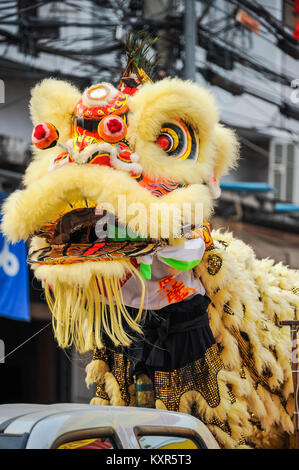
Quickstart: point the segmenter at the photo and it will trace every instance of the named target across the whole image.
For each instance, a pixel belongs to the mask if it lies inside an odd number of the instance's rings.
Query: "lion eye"
[[[199,145],[199,141],[191,125],[182,121],[174,120],[175,119],[163,124],[156,141],[156,144],[166,152],[168,156],[176,159],[183,160],[187,159],[196,160],[198,155]]]

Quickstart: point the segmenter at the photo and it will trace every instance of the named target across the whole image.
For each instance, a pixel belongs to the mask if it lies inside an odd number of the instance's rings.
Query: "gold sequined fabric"
[[[105,347],[104,347],[100,349],[96,348],[93,351],[93,360],[101,360],[105,362],[107,364],[109,364],[109,358]],[[107,400],[109,401],[109,397],[105,390],[105,384],[101,382],[96,384],[96,396],[102,399]]]
[[[104,361],[109,367],[111,372],[115,378],[119,386],[120,394],[126,405],[126,406],[130,406],[130,396],[128,388],[134,383],[130,378],[129,374],[130,362],[127,357],[123,355],[107,349],[105,347],[101,349],[96,348],[93,353],[93,359],[96,360],[98,359]],[[97,383],[96,392],[96,396],[109,401],[109,397],[105,390],[105,384]]]
[[[177,411],[179,408],[179,403],[181,395],[188,391],[197,391],[201,394],[211,408],[217,407],[220,402],[220,396],[217,379],[218,373],[223,366],[219,353],[217,345],[215,344],[206,351],[205,356],[181,368],[171,372],[155,371],[154,380],[154,384],[156,399],[160,399],[164,403],[168,410]]]
[[[105,384],[101,383],[97,383],[96,388],[96,396],[102,399],[109,401],[109,397],[105,390]]]
[[[205,356],[181,368],[171,372],[155,371],[154,380],[155,399],[160,399],[164,404],[168,410],[178,411],[180,399],[183,393],[190,391],[198,391],[212,408],[217,407],[220,402],[220,396],[217,378],[218,372],[222,369],[223,365],[216,343],[206,351]],[[128,388],[133,382],[130,378],[129,374],[130,362],[124,355],[111,351],[96,354],[103,360],[105,354],[111,371],[118,383],[122,399],[129,405],[130,399]],[[98,383],[97,390],[97,396],[106,399],[107,395],[102,385]]]
[[[114,357],[113,362],[111,369],[112,373],[116,379],[119,385],[121,397],[125,402],[128,407],[130,403],[130,397],[128,387],[134,383],[130,378],[129,374],[130,362],[127,357],[122,354],[113,352]]]
[[[208,256],[208,264],[207,269],[209,274],[213,276],[217,274],[220,270],[222,266],[222,261],[221,257],[215,254]]]
[[[109,363],[109,359],[107,351],[105,347],[101,348],[102,349],[95,348],[93,352],[93,360],[101,360],[108,364]]]

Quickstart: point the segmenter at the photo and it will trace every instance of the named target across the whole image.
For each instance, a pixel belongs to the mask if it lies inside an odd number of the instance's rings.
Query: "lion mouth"
[[[142,256],[153,253],[161,243],[150,239],[143,239],[126,227],[105,210],[89,207],[86,201],[86,207],[82,207],[70,210],[60,216],[55,220],[46,224],[34,233],[35,236],[44,240],[45,246],[31,252],[28,259],[28,263],[50,264],[70,264],[87,261],[99,261],[120,260],[123,258],[132,258]],[[71,209],[74,206],[70,204]]]
[[[40,228],[40,230],[36,231],[34,235],[41,237],[46,238],[51,246],[63,246],[69,244],[83,244],[95,242],[98,238],[95,232],[96,223],[102,218],[104,214],[97,213],[94,207],[91,208],[85,207],[86,208],[74,209],[61,216],[55,221]]]

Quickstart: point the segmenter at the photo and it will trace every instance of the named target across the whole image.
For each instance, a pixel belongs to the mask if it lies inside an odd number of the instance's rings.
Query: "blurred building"
[[[269,2],[251,2],[216,0],[209,9],[208,2],[201,2],[201,13],[206,5],[206,14],[200,24],[198,41],[201,47],[195,50],[199,72],[197,80],[212,89],[220,108],[222,122],[236,130],[241,144],[241,157],[238,168],[222,179],[222,196],[216,207],[215,226],[227,228],[234,231],[235,235],[253,246],[258,256],[267,256],[297,268],[299,267],[299,254],[297,249],[299,237],[299,187],[297,183],[299,175],[299,142],[298,137],[299,101],[295,85],[298,75],[299,41],[293,35],[299,20],[299,6],[297,1],[273,0]]]

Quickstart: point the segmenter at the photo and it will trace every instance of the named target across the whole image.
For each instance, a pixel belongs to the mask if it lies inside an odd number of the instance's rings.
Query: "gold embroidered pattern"
[[[100,349],[96,348],[93,350],[93,354],[92,359],[95,360],[100,360],[104,361],[108,366],[109,364],[109,358],[105,347],[104,347]],[[102,399],[107,400],[109,401],[109,397],[105,390],[105,384],[103,383],[97,383],[96,386],[96,396]]]
[[[219,272],[222,266],[222,260],[219,255],[214,254],[208,256],[208,265],[207,269],[209,274],[214,276],[215,275]]]
[[[218,418],[215,418],[211,421],[202,420],[204,419],[202,418],[200,419],[207,425],[211,425],[219,427],[220,429],[226,433],[231,436],[231,430],[229,425],[227,421],[222,421]],[[221,447],[221,443],[219,442],[218,443]]]
[[[235,403],[236,402],[236,398],[233,392],[231,384],[227,384],[228,392],[228,394],[230,398],[231,404]]]
[[[240,377],[243,379],[246,379],[246,373],[243,362],[241,365],[240,373]]]
[[[228,303],[226,304],[224,304],[223,311],[228,314],[230,315],[234,315],[234,313],[232,309],[229,305]]]
[[[225,249],[228,247],[228,243],[226,241],[222,240],[218,240],[218,244],[219,243],[223,245]]]
[[[244,377],[242,377],[242,368],[246,367],[255,383],[255,387],[257,390],[258,385],[261,384],[271,393],[275,393],[271,389],[268,382],[269,374],[264,375],[260,375],[257,370],[255,365],[255,361],[252,352],[252,348],[247,334],[243,332],[239,332],[237,329],[233,328],[232,332],[235,338],[237,339],[239,348],[240,354],[243,360],[243,363],[241,369],[241,378],[246,378],[244,373]]]
[[[239,440],[238,439],[238,443],[239,447],[241,445],[246,445],[247,443],[243,435],[241,433],[241,436]]]

